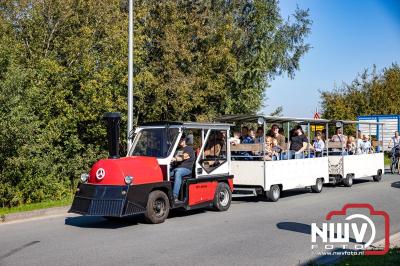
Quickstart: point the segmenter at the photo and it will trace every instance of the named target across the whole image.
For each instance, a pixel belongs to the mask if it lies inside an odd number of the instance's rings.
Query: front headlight
[[[89,177],[89,174],[85,173],[81,174],[80,178],[83,183],[87,182]]]
[[[133,177],[131,176],[125,176],[125,178],[124,179],[126,184],[128,185],[132,183]]]

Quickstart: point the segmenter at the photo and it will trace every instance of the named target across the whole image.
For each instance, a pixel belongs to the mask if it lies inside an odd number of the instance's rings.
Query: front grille
[[[109,186],[86,184],[81,184],[75,196],[70,212],[72,212],[86,215],[99,216],[122,216],[123,208],[124,210],[126,196],[129,189],[129,186]]]
[[[71,207],[70,212],[80,213],[84,213],[84,214],[88,212],[90,206],[91,200],[89,199],[75,197],[73,203]]]
[[[92,203],[88,214],[90,215],[109,216],[120,216],[122,211],[123,205],[123,200],[92,200]]]

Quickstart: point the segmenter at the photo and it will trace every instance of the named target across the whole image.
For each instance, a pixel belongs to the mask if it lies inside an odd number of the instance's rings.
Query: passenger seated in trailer
[[[361,143],[360,149],[362,154],[366,154],[370,153],[372,149],[371,142],[369,141],[369,137],[368,135],[364,135],[363,137],[363,141]]]
[[[233,137],[230,138],[229,141],[231,145],[236,145],[241,143],[241,133],[238,131],[234,131],[233,133]]]
[[[176,153],[176,155],[172,158],[171,162],[174,168],[170,171],[170,177],[174,177],[173,196],[175,202],[179,202],[178,197],[180,190],[182,182],[182,178],[192,174],[192,170],[195,160],[195,153],[192,147],[186,145],[186,136],[183,134],[179,142],[179,149]]]
[[[325,143],[326,139],[326,129],[324,128],[321,132],[321,138]]]
[[[304,153],[303,153],[308,147],[308,138],[305,136],[301,126],[297,125],[292,131],[292,135],[290,139],[290,157],[292,158],[299,159],[304,158]]]
[[[254,143],[255,142],[256,134],[254,130],[255,129],[250,129],[249,131],[249,135],[252,139]]]
[[[322,139],[322,134],[319,130],[318,132],[317,130],[314,142],[312,147],[311,148],[315,153],[315,157],[322,157],[324,148],[325,148],[325,144],[323,140]]]
[[[346,143],[347,139],[347,137],[342,133],[342,129],[340,127],[336,129],[336,134],[332,136],[331,141],[334,142],[339,142]]]
[[[273,124],[270,131],[270,136],[276,139],[278,143],[278,145],[282,147],[285,146],[285,137],[281,134],[279,132],[280,130],[278,125],[277,124]]]
[[[278,146],[278,140],[274,138],[272,138],[272,150],[276,155],[278,160],[281,160],[282,158],[282,154],[281,154],[283,150],[283,146],[282,148],[279,144]]]
[[[361,150],[362,142],[363,144],[362,134],[361,130],[357,130],[356,143],[356,154],[362,154]]]
[[[353,155],[356,154],[357,150],[355,139],[353,136],[349,136],[346,144],[346,150],[349,155]]]
[[[242,144],[254,144],[254,140],[253,139],[249,134],[249,130],[247,126],[243,126],[242,128],[242,132],[240,133],[242,133],[240,139]]]
[[[254,144],[254,140],[253,139],[249,134],[249,130],[247,126],[243,126],[242,128],[241,137],[241,144]],[[253,156],[251,151],[240,151],[242,152],[238,152],[238,160],[253,160]]]
[[[288,141],[288,139],[284,132],[284,129],[283,128],[279,128],[278,133],[284,137],[285,141],[286,144]]]
[[[264,132],[263,127],[258,127],[257,132],[256,130],[255,143],[263,143],[264,141]]]
[[[339,126],[339,128],[336,128],[336,134],[332,136],[331,141],[334,142],[338,142],[342,143],[342,146],[344,149],[347,142],[347,138],[346,136],[342,134],[342,130]],[[336,155],[340,154],[345,151],[344,150],[336,148],[332,149],[332,154]]]
[[[272,145],[272,140],[273,138],[269,136],[266,136],[265,141],[265,151],[264,160],[269,161],[273,160],[277,160],[279,155],[278,153],[273,150]]]

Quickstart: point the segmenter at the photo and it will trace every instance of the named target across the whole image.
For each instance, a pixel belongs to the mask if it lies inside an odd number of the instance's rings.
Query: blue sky
[[[266,100],[262,112],[269,115],[277,106],[283,106],[284,116],[311,117],[316,108],[320,107],[320,95],[319,90],[332,90],[335,85],[339,86],[344,82],[349,83],[366,68],[371,68],[375,64],[379,70],[390,65],[394,62],[400,63],[400,0],[310,0],[281,0],[279,4],[283,17],[287,18],[298,6],[303,9],[310,8],[310,16],[313,21],[311,33],[307,40],[313,48],[301,59],[300,69],[292,80],[286,76],[279,77],[270,82],[270,87],[266,91]]]

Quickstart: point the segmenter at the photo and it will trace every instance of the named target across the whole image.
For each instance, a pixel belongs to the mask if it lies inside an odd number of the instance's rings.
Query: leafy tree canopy
[[[128,24],[126,0],[1,0],[0,8],[0,206],[7,206],[58,198],[70,193],[74,177],[87,170],[94,161],[105,156],[105,130],[101,120],[102,113],[109,111],[118,111],[125,114],[127,109],[127,34]],[[304,40],[310,32],[311,23],[307,10],[298,9],[289,20],[281,17],[277,0],[246,0],[174,1],[136,0],[135,4],[134,35],[134,90],[136,123],[153,120],[209,120],[219,115],[229,113],[249,113],[259,111],[269,79],[285,73],[292,77],[298,68],[301,57],[310,49]],[[125,128],[126,116],[121,127]]]
[[[400,67],[396,64],[394,64],[379,73],[374,65],[372,71],[366,70],[361,74],[357,76],[355,80],[349,84],[344,84],[340,87],[336,88],[332,91],[327,91],[321,92],[323,115],[324,118],[337,119],[343,119],[354,120],[360,115],[383,114],[400,114],[400,108],[399,102],[400,96]]]

